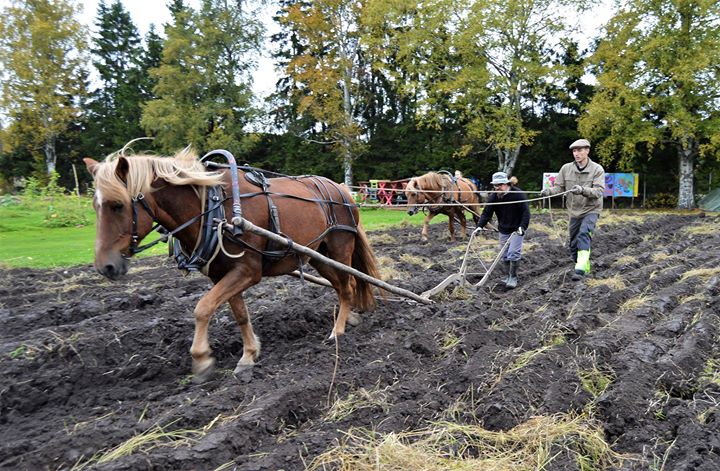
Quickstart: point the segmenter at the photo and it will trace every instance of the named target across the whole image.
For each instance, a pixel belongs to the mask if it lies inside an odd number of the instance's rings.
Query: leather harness
[[[290,244],[286,247],[278,247],[279,244],[269,241],[264,249],[258,248],[239,238],[240,230],[224,231],[226,220],[224,204],[229,198],[221,186],[207,187],[207,191],[206,204],[203,212],[187,221],[172,231],[168,231],[158,223],[153,212],[141,194],[132,199],[133,224],[131,242],[129,252],[135,254],[147,249],[160,242],[166,242],[172,238],[171,250],[179,269],[186,271],[201,271],[206,274],[208,267],[219,251],[219,237],[223,237],[263,256],[263,265],[279,260],[292,254],[299,256],[292,248],[292,240],[282,232],[279,211],[273,197],[291,198],[321,204],[326,218],[326,229],[307,245],[322,239],[332,230],[341,230],[356,233],[358,224],[351,210],[352,225],[338,224],[336,210],[337,205],[349,208],[356,205],[343,192],[339,192],[343,202],[333,201],[326,181],[320,177],[312,176],[292,177],[247,166],[236,167],[233,162],[229,165],[206,161],[205,166],[209,168],[229,168],[231,173],[237,174],[238,168],[245,172],[245,179],[261,191],[240,194],[237,176],[231,180],[233,204],[233,222],[236,217],[241,217],[240,199],[261,196],[266,196],[269,215],[269,230],[286,238]],[[153,228],[162,234],[161,238],[148,244],[138,247],[137,220],[137,204],[140,204],[156,224]],[[271,192],[272,180],[277,177],[289,178],[303,183],[318,197],[307,198],[289,194]],[[201,220],[201,228],[199,238],[193,251],[189,255],[174,235],[199,220]],[[223,156],[226,152],[212,151]]]

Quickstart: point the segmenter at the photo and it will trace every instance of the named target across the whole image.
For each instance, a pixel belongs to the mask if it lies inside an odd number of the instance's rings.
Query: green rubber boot
[[[581,279],[590,272],[590,250],[579,250],[577,256],[577,260],[574,271],[573,278],[575,280]]]

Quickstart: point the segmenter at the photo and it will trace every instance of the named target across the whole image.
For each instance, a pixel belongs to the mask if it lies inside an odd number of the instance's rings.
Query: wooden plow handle
[[[425,304],[432,304],[433,301],[402,288],[396,287],[366,274],[349,266],[342,264],[311,249],[302,245],[292,243],[286,238],[260,227],[255,225],[246,219],[239,217],[239,224],[231,224],[225,223],[225,228],[234,230],[237,225],[241,231],[248,231],[267,238],[293,250],[332,267],[350,274],[384,290],[413,300]]]

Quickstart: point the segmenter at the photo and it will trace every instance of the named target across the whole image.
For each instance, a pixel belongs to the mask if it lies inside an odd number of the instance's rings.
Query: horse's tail
[[[358,225],[355,242],[355,247],[352,256],[352,267],[374,278],[381,278],[377,265],[376,259],[365,232],[361,225]],[[353,298],[353,306],[361,310],[370,310],[374,308],[376,304],[372,285],[366,281],[356,277],[355,280],[355,288]]]

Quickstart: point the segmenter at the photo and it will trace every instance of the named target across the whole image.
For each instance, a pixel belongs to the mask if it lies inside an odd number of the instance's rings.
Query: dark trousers
[[[595,229],[599,214],[595,213],[590,213],[578,218],[570,218],[569,227],[569,241],[570,249],[574,261],[577,261],[577,252],[580,250],[591,250],[591,245],[592,235]]]

